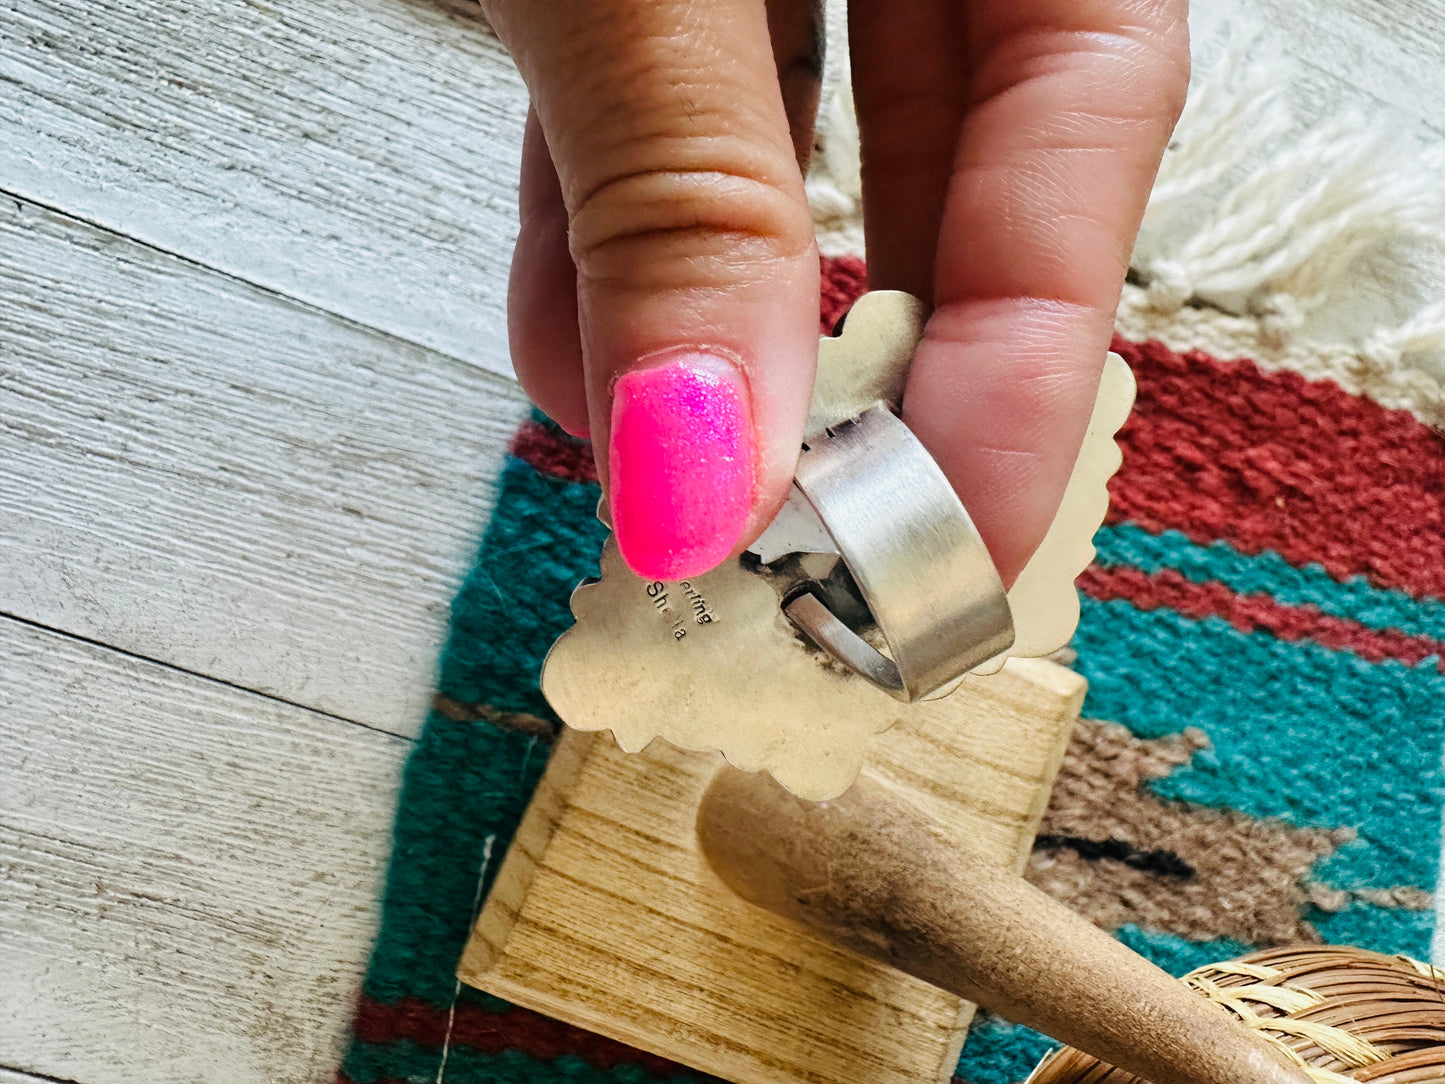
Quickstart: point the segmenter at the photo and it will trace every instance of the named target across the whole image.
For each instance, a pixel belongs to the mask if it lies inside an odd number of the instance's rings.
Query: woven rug
[[[1115,344],[1139,379],[1138,405],[1120,437],[1125,461],[1112,486],[1112,513],[1096,538],[1097,560],[1079,582],[1083,603],[1072,663],[1090,682],[1084,712],[1030,862],[1030,878],[1175,974],[1259,946],[1322,940],[1429,957],[1440,856],[1445,718],[1445,440],[1408,409],[1389,409],[1330,380],[1300,376],[1320,359],[1290,358],[1239,321],[1191,308],[1160,318],[1137,287],[1128,288]],[[380,932],[339,1080],[367,1084],[398,1081],[640,1083],[698,1076],[684,1068],[459,986],[452,974],[470,925],[545,762],[557,722],[538,691],[540,661],[554,637],[570,623],[569,591],[594,570],[604,531],[593,515],[599,494],[590,450],[536,417],[518,432],[479,555],[454,604],[435,705],[405,774]],[[957,1077],[972,1084],[1016,1084],[1051,1045],[1041,1036],[983,1013],[969,1035]],[[823,327],[863,288],[862,262],[845,257],[824,261]],[[1253,341],[1267,365],[1238,354]],[[1233,353],[1206,350],[1211,335]]]
[[[1119,437],[1124,455],[1094,563],[1079,580],[1083,615],[1067,660],[1089,679],[1088,699],[1029,863],[1030,879],[1175,974],[1264,945],[1326,941],[1430,957],[1445,789],[1445,412],[1445,191],[1386,122],[1340,117],[1308,130],[1292,116],[1288,49],[1240,14],[1217,49],[1197,36],[1196,80],[1152,193],[1117,317],[1115,344],[1138,378],[1137,408]],[[406,770],[378,938],[338,1082],[646,1084],[700,1074],[459,986],[453,973],[471,924],[544,765],[557,724],[537,688],[542,656],[570,621],[570,589],[594,570],[605,531],[593,516],[599,494],[590,450],[536,416],[518,432],[477,560],[454,603],[435,704]],[[818,147],[807,184],[824,261],[820,329],[826,333],[864,287],[861,182],[842,21],[831,18]],[[1018,1084],[1053,1044],[1041,1036],[981,1012],[966,1041],[955,1084]]]

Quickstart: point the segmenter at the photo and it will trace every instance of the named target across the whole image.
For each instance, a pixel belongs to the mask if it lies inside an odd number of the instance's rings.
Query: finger
[[[932,0],[903,4],[874,0],[854,0],[847,6],[853,89],[859,124],[864,229],[867,242],[867,274],[870,288],[902,290],[924,299],[933,298],[935,259],[951,167],[965,113],[967,86],[967,29],[959,5]]]
[[[1129,255],[1158,162],[1183,102],[1188,70],[1187,27],[1183,0],[978,0],[965,10],[965,111],[942,210],[933,279],[934,312],[914,362],[905,400],[905,417],[954,483],[1006,578],[1015,577],[1053,520],[1087,424]]]
[[[493,0],[487,9],[529,86],[556,169],[569,219],[570,251],[577,270],[581,339],[594,443],[609,450],[601,467],[619,547],[634,571],[659,579],[680,579],[710,568],[758,533],[786,494],[800,442],[816,353],[817,258],[763,9],[748,0],[611,0],[595,3]]]
[[[529,110],[524,134],[519,191],[520,226],[511,267],[508,308],[511,355],[518,379],[535,404],[569,433],[583,438],[589,434],[576,296],[576,270],[568,250],[567,215],[555,169],[534,110]],[[821,80],[822,51],[821,10],[815,0],[771,0],[767,5],[768,26],[796,160],[804,173],[811,153]]]
[[[577,312],[576,271],[568,249],[567,214],[556,173],[535,113],[529,111],[524,135],[519,190],[519,231],[511,267],[508,304],[509,341],[514,368],[520,382],[534,403],[566,431],[581,438],[588,435],[588,415]]]
[[[767,20],[784,108],[794,149],[795,158],[801,173],[806,174],[812,152],[823,70],[824,46],[823,0],[766,0]]]

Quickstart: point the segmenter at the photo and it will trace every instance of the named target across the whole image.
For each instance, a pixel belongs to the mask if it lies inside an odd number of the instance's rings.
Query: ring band
[[[784,610],[795,625],[844,664],[902,701],[923,699],[1013,645],[1014,627],[1004,586],[980,535],[941,469],[906,425],[881,403],[857,417],[830,428],[806,442],[795,473],[795,484],[827,529],[887,645],[888,655],[881,653],[835,615],[815,593],[800,594]]]

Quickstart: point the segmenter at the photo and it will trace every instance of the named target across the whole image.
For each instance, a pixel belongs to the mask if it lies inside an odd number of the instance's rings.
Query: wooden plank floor
[[[6,755],[0,766],[6,813],[0,826],[0,868],[6,869],[0,916],[4,1011],[0,1027],[7,1049],[18,1043],[26,1066],[80,1081],[240,1080],[323,1080],[331,1070],[347,1003],[375,928],[371,897],[385,857],[400,765],[409,741],[72,638],[10,621],[0,625],[0,708],[6,723]]]
[[[0,610],[14,616],[398,734],[413,734],[423,710],[451,588],[463,572],[488,509],[503,444],[526,408],[514,383],[472,365],[323,312],[20,199],[0,203],[0,252],[22,290],[0,292],[6,351],[0,363],[0,519],[5,525],[5,574],[0,579]]]
[[[291,0],[277,5],[207,0],[179,4],[97,0],[80,11],[66,0],[15,0],[5,5],[0,106],[0,175],[8,191],[351,319],[499,372],[508,372],[504,316],[505,258],[515,234],[515,186],[526,101],[519,80],[473,5],[416,0]]]
[[[401,762],[424,713],[449,602],[485,523],[505,443],[526,405],[507,373],[503,311],[523,96],[512,69],[475,15],[423,3],[168,6],[114,2],[89,11],[25,0],[0,19],[0,436],[0,974],[0,1080],[293,1082],[330,1080],[373,931]]]
[[[285,1084],[328,1081],[370,938],[400,764],[423,715],[448,603],[484,524],[506,436],[526,407],[508,374],[503,314],[524,93],[499,47],[468,6],[427,0],[288,0],[284,3],[10,0],[0,15],[0,810],[0,1082]],[[1321,111],[1346,98],[1437,135],[1445,133],[1445,0],[1261,0],[1256,6],[1295,46],[1306,70],[1300,101]],[[1201,19],[1228,19],[1234,0],[1200,0]]]

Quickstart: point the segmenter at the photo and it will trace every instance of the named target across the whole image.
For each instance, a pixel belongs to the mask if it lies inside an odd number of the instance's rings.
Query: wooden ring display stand
[[[696,824],[703,797],[725,763],[721,754],[690,752],[657,740],[638,753],[623,753],[609,734],[565,730],[498,874],[458,969],[461,980],[517,1003],[742,1084],[912,1084],[950,1079],[974,1008],[958,996],[868,958],[744,900],[723,883],[703,852]],[[1000,869],[1021,873],[1084,694],[1084,680],[1050,661],[1015,660],[990,679],[971,678],[956,695],[926,704],[870,744],[865,773],[905,794],[939,826],[966,839]]]
[[[718,754],[686,752],[659,741],[627,755],[605,734],[565,732],[483,909],[457,973],[467,984],[740,1084],[893,1084],[950,1079],[976,999],[1162,1084],[1307,1084],[1309,1078],[1260,1036],[1024,882],[1020,874],[1084,692],[1082,678],[1046,660],[1015,660],[991,677],[971,677],[957,695],[934,702],[876,739],[860,782],[840,799],[815,804],[795,798],[765,776],[727,768]]]

